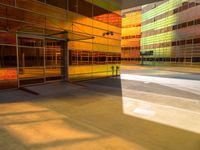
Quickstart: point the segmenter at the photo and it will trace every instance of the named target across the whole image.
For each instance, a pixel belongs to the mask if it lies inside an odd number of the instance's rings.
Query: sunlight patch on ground
[[[177,89],[190,92],[196,94],[200,95],[200,81],[196,80],[179,79],[172,78],[158,77],[147,76],[137,75],[125,74],[121,74],[121,77],[119,77],[123,80],[138,81],[140,81],[146,83],[155,83],[164,86],[166,86]]]
[[[200,113],[195,112],[186,110],[184,109],[178,108],[171,106],[164,105],[158,104],[153,103],[144,101],[143,100],[126,97],[123,97],[123,110],[124,114],[131,116],[140,118],[144,119],[163,124],[171,126],[190,131],[197,133],[200,133]],[[187,118],[187,122],[186,120]]]

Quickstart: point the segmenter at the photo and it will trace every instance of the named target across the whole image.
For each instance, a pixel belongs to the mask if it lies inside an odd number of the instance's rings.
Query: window
[[[6,68],[15,67],[17,66],[16,55],[16,47],[14,46],[8,46],[0,45],[0,68]]]
[[[178,8],[174,9],[173,13],[175,14],[178,13]]]
[[[176,58],[171,58],[171,62],[176,62]]]
[[[200,19],[196,19],[195,22],[196,25],[200,24]]]
[[[185,22],[181,24],[182,29],[183,28],[187,27],[187,22]]]
[[[185,40],[181,40],[180,43],[180,45],[185,45]]]
[[[195,2],[191,2],[190,4],[189,2],[189,8],[194,7],[196,5]]]
[[[197,6],[200,5],[200,2],[196,1],[196,4]]]
[[[188,9],[189,5],[188,7],[188,2],[184,2],[182,5],[181,11],[182,9],[182,11]]]
[[[194,44],[199,44],[200,42],[200,38],[196,38],[198,39],[194,39]]]
[[[181,28],[181,24],[178,24],[178,29],[180,29]]]
[[[188,21],[188,26],[190,26],[194,25],[194,21],[190,21],[189,23]]]
[[[187,44],[192,44],[192,39],[188,39],[190,40],[187,40]]]
[[[192,60],[192,62],[200,62],[200,57],[193,57]]]
[[[173,31],[174,30],[178,29],[178,25],[174,25],[173,27]]]

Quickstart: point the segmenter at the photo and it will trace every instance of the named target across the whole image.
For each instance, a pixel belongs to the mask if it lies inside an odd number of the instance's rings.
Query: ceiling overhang
[[[119,4],[122,10],[125,9],[131,8],[134,7],[140,6],[151,3],[156,2],[163,1],[161,0],[111,0]]]

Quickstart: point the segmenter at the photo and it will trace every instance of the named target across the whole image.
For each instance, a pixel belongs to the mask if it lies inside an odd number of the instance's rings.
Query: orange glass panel
[[[17,80],[17,70],[15,69],[0,69],[0,80]]]

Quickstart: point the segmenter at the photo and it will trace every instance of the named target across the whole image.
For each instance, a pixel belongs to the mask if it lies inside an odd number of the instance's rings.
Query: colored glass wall
[[[61,80],[65,78],[65,70],[70,80],[76,80],[106,76],[111,76],[113,72],[113,65],[115,69],[119,67],[120,61],[121,44],[120,40],[121,34],[121,17],[117,7],[114,7],[111,2],[106,3],[106,7],[101,5],[100,1],[96,0],[95,4],[82,0],[60,0],[59,3],[54,0],[0,0],[0,80],[1,88],[17,87],[20,79],[20,82],[30,79],[31,81],[26,84],[44,83],[52,80]],[[7,72],[10,72],[11,76],[6,76]],[[111,32],[113,34],[105,34]],[[22,38],[20,42],[19,38]]]
[[[186,64],[192,65],[199,64],[200,60],[200,34],[199,30],[200,26],[200,0],[168,0],[170,1],[165,1],[158,3],[149,4],[142,7],[142,28],[141,51],[144,52],[148,52],[152,51],[154,55],[148,55],[144,56],[144,62],[152,64],[159,64],[163,63],[168,64],[181,64],[188,65]]]
[[[140,48],[141,30],[141,8],[139,7],[137,8],[125,10],[122,13],[123,18],[122,19],[122,37],[121,46],[122,52],[121,57],[123,65],[124,64],[139,64],[140,60]]]

